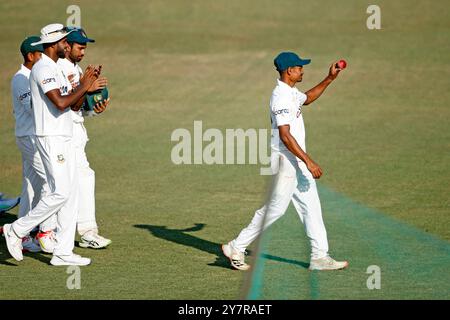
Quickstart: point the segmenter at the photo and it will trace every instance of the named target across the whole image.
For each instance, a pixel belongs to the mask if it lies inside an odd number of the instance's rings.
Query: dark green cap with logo
[[[67,35],[67,41],[68,43],[72,43],[85,44],[89,42],[95,42],[95,40],[93,39],[88,38],[85,32],[82,28],[76,27],[66,27],[69,31],[73,30],[74,31]]]
[[[292,52],[281,52],[274,60],[274,64],[276,68],[279,72],[283,71],[290,67],[301,66],[309,64],[312,61],[309,59],[302,59],[296,54]]]
[[[29,36],[31,37],[27,37],[22,43],[20,47],[20,50],[23,56],[25,57],[28,53],[39,52],[44,52],[44,49],[42,44],[37,45],[33,46],[30,44],[40,41],[40,37],[36,36]]]

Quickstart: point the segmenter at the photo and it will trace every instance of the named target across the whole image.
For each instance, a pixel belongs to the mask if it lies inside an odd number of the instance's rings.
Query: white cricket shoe
[[[29,236],[25,236],[22,240],[22,251],[25,252],[29,252],[36,253],[41,251],[41,248],[39,244],[36,244],[36,243],[33,238]]]
[[[328,256],[323,258],[317,259],[311,259],[310,263],[309,270],[340,270],[346,268],[350,264],[346,261],[337,261]]]
[[[53,230],[52,230],[44,232],[40,231],[36,236],[36,238],[39,242],[40,246],[42,250],[43,251],[47,253],[53,253],[54,250],[57,244],[55,233]]]
[[[88,248],[99,249],[107,247],[108,245],[112,243],[112,241],[101,236],[95,231],[90,230],[84,233],[81,237],[81,241],[79,242],[79,246],[83,248]]]
[[[73,255],[67,255],[61,256],[53,255],[52,260],[51,258],[50,264],[54,265],[55,266],[66,266],[71,265],[82,266],[86,266],[90,264],[91,263],[91,259],[82,257],[76,254],[71,254]]]
[[[12,228],[11,224],[5,224],[3,227],[3,234],[5,238],[7,244],[7,248],[9,252],[14,259],[18,261],[22,261],[23,260],[22,247],[22,239],[18,237],[12,229]]]
[[[234,248],[230,242],[227,244],[223,244],[222,246],[222,250],[224,254],[230,261],[232,267],[238,270],[241,270],[246,271],[250,269],[250,265],[248,265],[245,261],[245,253],[239,251]]]

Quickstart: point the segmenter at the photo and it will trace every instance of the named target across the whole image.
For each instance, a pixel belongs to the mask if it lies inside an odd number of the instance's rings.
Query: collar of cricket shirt
[[[27,76],[28,77],[30,76],[31,70],[26,67],[22,64],[21,66],[20,73],[21,73]]]
[[[286,90],[287,92],[297,94],[299,90],[294,86],[295,87],[291,87],[286,83],[278,79],[277,78],[277,83],[279,87],[283,90]]]

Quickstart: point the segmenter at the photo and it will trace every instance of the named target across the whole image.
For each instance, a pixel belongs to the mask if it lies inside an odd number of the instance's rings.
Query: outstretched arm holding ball
[[[340,71],[346,67],[346,63],[344,59],[339,61],[335,62],[330,66],[329,73],[325,79],[317,85],[305,93],[307,95],[307,99],[303,105],[307,105],[313,102],[318,98],[321,96],[321,95],[332,81],[336,79]]]

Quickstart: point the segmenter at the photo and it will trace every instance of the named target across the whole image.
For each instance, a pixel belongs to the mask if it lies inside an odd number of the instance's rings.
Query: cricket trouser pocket
[[[84,150],[85,147],[89,139],[88,139],[86,127],[85,129],[83,122],[74,122],[73,125],[73,138],[72,136],[74,146],[77,148],[80,148]]]

